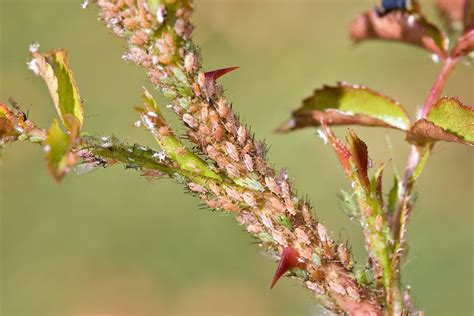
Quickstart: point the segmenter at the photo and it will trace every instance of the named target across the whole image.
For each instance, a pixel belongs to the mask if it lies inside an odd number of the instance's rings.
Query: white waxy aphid
[[[158,151],[160,152],[156,152],[151,156],[154,158],[158,158],[159,161],[162,162],[166,159],[166,155],[164,151]]]
[[[89,0],[84,0],[81,5],[82,10],[83,9],[86,9],[87,8],[89,4]]]
[[[156,13],[157,20],[161,25],[164,21],[166,12],[166,8],[164,6],[160,6],[157,10]]]
[[[31,53],[35,53],[39,51],[38,50],[40,46],[41,45],[37,42],[35,42],[31,44],[30,43],[29,50]]]
[[[148,111],[147,114],[149,116],[154,117],[158,117],[157,113],[156,113],[152,111]]]
[[[440,61],[440,57],[436,54],[432,54],[431,57],[432,61],[436,64],[438,64]]]
[[[27,62],[27,65],[29,69],[35,73],[35,75],[39,75],[40,73],[40,68],[37,60],[35,59],[30,60],[32,61]]]
[[[317,129],[317,135],[323,140],[324,144],[328,144],[328,137],[326,133],[322,130],[321,129]]]
[[[105,142],[101,144],[101,147],[104,148],[108,148],[112,147],[113,144],[110,142]]]
[[[136,120],[138,121],[135,121],[133,125],[138,128],[142,126],[142,122],[140,120]]]
[[[50,145],[46,145],[43,147],[43,151],[45,152],[49,152],[51,149]]]

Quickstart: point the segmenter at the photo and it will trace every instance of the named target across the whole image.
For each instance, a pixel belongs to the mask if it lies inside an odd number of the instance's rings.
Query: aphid
[[[251,193],[247,192],[245,192],[242,196],[245,202],[251,207],[256,207],[256,205],[257,205],[254,197]]]
[[[248,171],[253,172],[254,168],[253,161],[250,155],[249,154],[245,154],[244,157],[244,163]]]
[[[237,133],[238,137],[238,142],[242,145],[244,144],[247,136],[247,133],[245,127],[241,125],[238,129]]]
[[[375,8],[376,12],[379,17],[382,17],[386,15],[391,12],[395,11],[408,12],[413,12],[415,9],[416,5],[415,1],[411,0],[381,0],[380,5]]]
[[[265,183],[270,191],[275,194],[280,194],[281,192],[280,188],[273,177],[265,177]]]
[[[194,128],[197,126],[197,123],[194,117],[189,114],[185,113],[182,118],[183,120],[189,127]]]
[[[238,169],[235,165],[229,164],[228,163],[225,167],[227,172],[233,177],[239,177],[240,175],[240,173]]]
[[[235,145],[229,142],[225,142],[226,147],[226,151],[229,156],[235,161],[239,161],[239,155],[237,149]]]

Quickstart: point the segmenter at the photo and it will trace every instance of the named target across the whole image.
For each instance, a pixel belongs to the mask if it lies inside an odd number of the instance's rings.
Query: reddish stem
[[[420,118],[426,118],[431,108],[437,101],[448,78],[450,74],[454,68],[458,60],[457,58],[448,57],[445,61],[442,69],[438,76],[436,81],[431,89],[427,99],[422,110]]]
[[[397,205],[397,211],[393,220],[394,221],[392,225],[394,239],[398,242],[398,237],[400,233],[400,225],[401,213],[404,207],[404,203],[411,194],[413,184],[412,177],[414,171],[420,162],[421,157],[420,152],[421,149],[414,145],[412,145],[405,171],[405,174]],[[448,57],[445,61],[441,70],[435,82],[430,91],[419,118],[426,118],[429,112],[429,111],[438,99],[448,79],[458,60],[457,58]]]

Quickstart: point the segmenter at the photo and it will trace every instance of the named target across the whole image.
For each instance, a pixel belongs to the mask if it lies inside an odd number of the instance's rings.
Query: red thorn
[[[297,251],[291,247],[290,248],[289,246],[284,248],[282,252],[280,261],[272,281],[271,288],[272,289],[277,282],[281,277],[284,274],[291,269],[299,266],[299,264],[298,259],[299,255]]]
[[[214,81],[226,74],[230,72],[240,68],[241,67],[229,67],[227,68],[218,69],[216,70],[207,72],[204,74],[206,78],[207,79],[214,80]]]

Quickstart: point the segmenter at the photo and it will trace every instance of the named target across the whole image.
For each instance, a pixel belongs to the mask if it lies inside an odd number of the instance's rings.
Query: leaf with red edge
[[[369,159],[367,145],[356,135],[354,131],[349,129],[346,136],[349,150],[351,155],[351,160],[356,168],[356,173],[360,183],[366,190],[370,190],[370,182],[368,177]]]
[[[360,42],[371,39],[375,39],[408,43],[425,49],[436,54],[443,59],[447,56],[448,39],[444,33],[436,26],[427,21],[422,15],[413,15],[396,12],[391,13],[382,17],[377,16],[376,12],[373,10],[364,13],[354,20],[350,26],[350,32],[352,39],[356,42]]]
[[[467,145],[474,146],[474,110],[470,107],[463,105],[457,98],[443,98],[434,106],[429,111],[426,119],[421,119],[414,123],[407,134],[407,140],[412,143],[423,144],[429,142],[438,141],[457,142]]]
[[[214,81],[226,74],[235,70],[239,69],[241,67],[236,66],[232,67],[224,68],[204,73],[206,79],[212,80]]]
[[[455,58],[465,56],[469,54],[474,51],[474,28],[472,29],[467,31],[457,40],[456,44],[453,49],[452,48],[451,56]]]
[[[403,107],[394,100],[364,86],[353,85],[346,83],[338,83],[335,87],[329,86],[325,86],[321,89],[315,90],[314,94],[303,101],[303,106],[292,113],[292,119],[281,126],[277,131],[282,132],[286,132],[297,129],[310,126],[319,126],[322,120],[328,125],[345,125],[350,124],[368,126],[376,126],[407,130],[409,126],[409,118]]]
[[[285,273],[294,268],[298,267],[300,263],[298,261],[299,254],[296,250],[289,246],[288,246],[283,249],[280,260],[279,264],[272,280],[271,286],[270,288],[272,289],[278,281]]]

